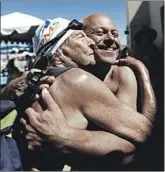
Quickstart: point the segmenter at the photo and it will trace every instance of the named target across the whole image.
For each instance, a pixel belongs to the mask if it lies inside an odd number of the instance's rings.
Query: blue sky
[[[21,12],[38,17],[45,20],[46,19],[50,18],[51,19],[58,17],[63,17],[71,20],[72,18],[80,19],[91,14],[97,13],[101,13],[109,15],[114,21],[119,31],[121,42],[122,44],[126,44],[126,37],[124,34],[127,22],[126,19],[127,19],[126,6],[126,1],[124,0],[119,1],[117,0],[110,1],[106,0],[93,0],[83,1],[77,0],[71,1],[73,0],[67,0],[63,1],[57,0],[52,1],[48,0],[32,0],[25,0],[7,0],[9,1],[2,0],[1,3],[1,15],[3,15],[14,12]]]

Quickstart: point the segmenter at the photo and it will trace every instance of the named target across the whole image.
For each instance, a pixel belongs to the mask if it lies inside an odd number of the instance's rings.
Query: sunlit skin
[[[152,125],[148,119],[146,118],[148,109],[142,114],[138,113],[136,109],[137,93],[136,80],[132,70],[126,66],[122,67],[112,66],[107,76],[103,79],[104,83],[89,73],[77,68],[68,71],[57,77],[55,81],[52,85],[49,90],[53,99],[50,103],[47,103],[48,106],[48,110],[42,109],[39,101],[36,101],[26,112],[30,120],[29,124],[23,123],[29,132],[26,136],[29,142],[29,148],[33,149],[35,145],[33,141],[37,141],[37,137],[40,139],[44,139],[37,133],[33,137],[28,128],[30,124],[35,130],[38,131],[47,137],[49,142],[50,142],[57,148],[63,151],[67,148],[71,150],[83,152],[92,155],[103,156],[116,150],[126,153],[131,153],[134,151],[135,147],[131,140],[142,143],[146,140],[147,135],[149,135],[151,131]],[[110,66],[114,64],[120,52],[120,42],[118,37],[118,33],[111,19],[105,15],[95,14],[84,19],[84,30],[88,37],[92,39],[96,44],[94,51],[94,60],[96,61],[96,65],[108,64]],[[153,98],[153,93],[150,85],[150,81],[147,74],[144,81],[141,79],[144,85],[143,88],[151,90],[150,96],[147,91],[145,95],[148,106]],[[98,128],[92,132],[86,129],[89,127],[91,123],[104,129],[98,132]],[[61,109],[49,107],[50,106],[55,107],[56,101]],[[70,50],[75,56],[76,48]],[[145,71],[141,70],[141,75],[144,76]],[[84,51],[79,51],[78,55],[80,55]],[[146,79],[149,86],[145,86]],[[67,57],[66,59],[72,60],[72,58]],[[132,66],[135,67],[134,60]],[[46,96],[42,98],[46,101]],[[143,65],[140,69],[144,69]],[[66,66],[62,60],[64,66]]]
[[[96,44],[95,49],[94,47],[95,59],[97,63],[102,62],[106,63],[113,64],[114,62],[117,58],[120,52],[121,46],[119,38],[118,31],[115,25],[112,20],[108,16],[100,14],[95,14],[85,18],[83,24],[84,24],[84,28],[83,29],[87,36],[93,40]]]

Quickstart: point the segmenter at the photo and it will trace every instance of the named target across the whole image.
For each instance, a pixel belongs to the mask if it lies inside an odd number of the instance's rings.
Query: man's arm
[[[23,94],[24,94],[25,91],[27,87],[28,86],[26,80],[28,72],[29,73],[40,72],[40,70],[36,69],[32,69],[32,70],[24,72],[21,76],[10,81],[5,87],[1,88],[0,93],[0,97],[2,101],[2,99],[5,100],[10,100],[14,101]],[[55,79],[55,77],[53,76],[45,76],[40,79],[40,86],[39,84],[38,89],[42,90],[44,88],[48,88],[50,84],[52,84]]]
[[[104,81],[105,84],[111,89],[112,82],[117,84],[117,88],[115,92],[115,95],[118,99],[120,101],[123,103],[124,103],[129,106],[135,110],[137,110],[137,83],[136,78],[133,72],[129,67],[125,66],[120,66],[122,67],[115,67],[113,70],[112,76],[108,73]]]
[[[88,120],[103,128],[105,130],[126,139],[131,139],[135,141],[144,141],[147,135],[151,130],[152,125],[148,119],[144,115],[137,112],[125,104],[121,103],[108,88],[104,83],[89,73],[79,69],[72,69],[65,74],[60,76],[60,80],[61,89],[59,89],[61,95],[66,98],[66,96],[70,97],[70,101],[71,105],[76,105],[81,111]],[[53,87],[50,87],[50,90],[54,98],[56,97],[56,93],[54,92]]]
[[[78,130],[71,128],[70,128],[67,133],[68,137],[67,135],[68,140],[64,142],[64,148],[74,151],[75,151],[91,155],[99,156],[103,156],[110,153],[115,152],[122,152],[125,156],[133,153],[135,149],[135,146],[131,143],[126,140],[119,137],[113,134],[103,131],[96,131],[82,130]],[[52,141],[54,140],[53,138]]]
[[[141,113],[145,116],[152,122],[154,121],[156,113],[157,105],[156,99],[152,86],[150,79],[149,73],[147,69],[143,63],[138,60],[131,57],[127,57],[127,58],[119,60],[118,65],[127,65],[133,70],[136,75],[137,80],[140,85],[141,99],[142,112]]]
[[[134,150],[134,145],[126,140],[132,140],[138,142],[144,142],[148,134],[150,134],[151,129],[152,125],[146,117],[138,113],[126,105],[122,105],[108,88],[105,84],[95,77],[94,76],[79,69],[71,69],[57,78],[55,83],[50,87],[50,92],[54,100],[47,103],[48,108],[42,112],[39,113],[30,108],[30,111],[26,111],[29,117],[30,125],[36,130],[46,137],[48,141],[53,143],[58,149],[68,148],[72,150],[77,150],[77,151],[100,155],[104,155],[114,150],[118,150],[129,153]],[[108,132],[102,131],[96,131],[80,130],[73,128],[67,126],[66,120],[63,115],[59,108],[55,102],[57,94],[55,93],[60,90],[61,92],[61,96],[67,99],[70,97],[70,103],[79,108],[86,118],[91,121],[103,128]],[[58,80],[61,87],[57,90]],[[45,102],[46,98],[43,94],[43,99]]]
[[[116,73],[117,72],[119,73],[119,77],[118,80],[119,84],[118,89],[116,95],[117,98],[124,103],[125,103],[136,111],[137,111],[137,83],[136,78],[133,72],[129,67],[125,66],[126,67],[121,67],[117,68],[117,69]]]
[[[31,125],[27,124],[25,120],[22,120],[22,122],[25,126],[28,132],[26,136],[27,140],[29,140],[28,148],[33,150],[36,146],[40,147],[42,145],[38,142],[45,140],[51,143],[58,149],[65,153],[69,151],[74,151],[85,154],[88,154],[92,156],[103,156],[109,153],[114,152],[122,152],[126,156],[134,152],[135,146],[131,143],[110,133],[103,131],[96,131],[82,130],[74,128],[69,127],[66,122],[65,118],[61,110],[52,97],[49,92],[44,89],[42,92],[42,96],[45,103],[44,103],[47,109],[39,113],[33,109],[29,107],[26,111],[27,116],[28,114],[30,124]],[[40,134],[44,137],[42,139]]]
[[[0,94],[1,99],[8,100],[15,100],[16,97],[22,95],[23,93],[23,91],[27,86],[25,79],[25,75],[22,75],[22,76],[12,80],[4,87],[1,89]]]

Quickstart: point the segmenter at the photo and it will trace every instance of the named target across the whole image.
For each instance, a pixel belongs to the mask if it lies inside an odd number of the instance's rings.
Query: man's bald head
[[[115,27],[115,25],[112,19],[108,16],[104,14],[93,14],[83,19],[83,24],[84,26],[89,25],[96,25],[100,23],[100,22],[108,24],[108,23],[112,25],[112,23]]]
[[[120,43],[117,29],[113,21],[109,16],[102,14],[93,14],[83,19],[83,30],[89,38],[91,38],[96,44],[95,54],[95,58],[97,62],[101,62],[106,63],[113,64],[116,59],[117,58],[118,58],[121,47]]]

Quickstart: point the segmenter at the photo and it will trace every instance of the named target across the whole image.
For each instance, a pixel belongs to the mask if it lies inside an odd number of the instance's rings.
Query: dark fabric
[[[0,171],[17,171],[22,169],[21,165],[21,161],[17,145],[14,139],[10,138],[6,136],[7,134],[11,133],[12,129],[13,126],[8,126],[5,128],[0,130]],[[5,100],[0,100],[0,119],[2,119],[12,111],[15,107],[15,105],[13,101]]]
[[[52,68],[52,72],[51,72],[53,76],[57,77],[59,75],[65,72],[70,69],[72,68],[70,67],[61,67],[59,68]]]
[[[1,133],[0,136],[0,171],[17,171],[22,170],[21,161],[17,145],[14,139],[8,137]]]
[[[13,126],[12,124],[12,126],[8,126],[5,128],[0,130],[0,135],[3,135],[1,134],[6,135],[7,135],[11,133]]]

